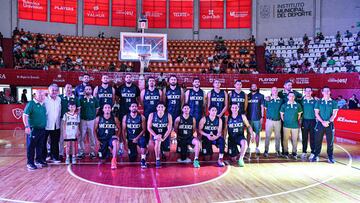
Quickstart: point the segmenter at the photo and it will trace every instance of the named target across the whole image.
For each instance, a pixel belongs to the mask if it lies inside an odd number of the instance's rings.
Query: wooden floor
[[[238,202],[242,201],[261,202],[360,202],[360,143],[336,138],[335,157],[338,162],[333,165],[327,163],[324,153],[320,163],[308,163],[300,160],[296,161],[279,159],[274,157],[266,159],[261,156],[257,158],[253,156],[250,161],[246,161],[246,165],[243,169],[233,165],[228,165],[226,172],[218,177],[202,183],[188,186],[167,188],[158,187],[156,184],[149,188],[127,188],[95,183],[78,177],[72,173],[71,168],[63,164],[50,166],[46,168],[30,172],[26,170],[25,141],[22,131],[0,131],[0,201],[21,202],[132,202]],[[326,152],[325,144],[322,151]],[[165,166],[161,171],[167,171]],[[155,170],[154,167],[145,170]],[[203,162],[202,165],[212,164]],[[274,148],[273,141],[270,148]],[[205,170],[205,166],[198,170]]]

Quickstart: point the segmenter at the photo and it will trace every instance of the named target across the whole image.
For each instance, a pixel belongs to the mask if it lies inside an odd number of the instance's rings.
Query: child
[[[79,131],[79,127],[80,119],[79,115],[76,111],[75,113],[76,107],[76,106],[75,102],[71,101],[69,101],[68,106],[69,111],[68,112],[64,114],[63,119],[62,131],[64,132],[64,140],[67,144],[66,145],[66,159],[65,163],[68,164],[72,163],[76,163],[75,152],[75,142],[80,132]],[[72,156],[72,160],[70,163],[70,153]]]

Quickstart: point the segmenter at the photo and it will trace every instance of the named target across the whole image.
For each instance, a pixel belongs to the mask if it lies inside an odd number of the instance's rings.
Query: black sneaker
[[[160,160],[156,160],[156,168],[161,168],[161,161]]]
[[[27,169],[31,171],[38,169],[38,167],[34,164],[27,164]]]
[[[163,155],[162,153],[161,158],[163,161],[166,161],[166,157],[164,153]]]
[[[263,156],[266,158],[270,157],[269,156],[268,152],[264,152]]]
[[[89,154],[90,158],[91,159],[97,158],[96,157],[96,156],[94,152],[92,152]]]
[[[147,164],[145,159],[141,159],[140,165],[142,166],[140,167],[144,169],[147,168]]]
[[[42,161],[40,162],[39,162],[43,168],[45,167],[49,167],[48,166],[47,162]]]
[[[77,155],[78,159],[84,159],[85,157],[86,156],[82,153],[78,153]]]
[[[328,159],[328,163],[334,164],[335,163],[336,163],[335,159],[333,157],[329,157]]]
[[[309,161],[314,162],[319,162],[319,157],[317,156],[315,156]]]

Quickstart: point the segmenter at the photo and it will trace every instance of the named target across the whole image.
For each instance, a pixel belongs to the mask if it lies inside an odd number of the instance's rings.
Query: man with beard
[[[198,78],[194,78],[193,81],[193,88],[186,91],[185,96],[185,103],[189,104],[190,110],[190,116],[194,117],[196,121],[196,127],[198,127],[200,120],[204,115],[205,103],[206,95],[205,97],[204,92],[200,87],[200,79]]]
[[[173,119],[177,118],[180,115],[181,111],[181,107],[183,104],[184,99],[183,98],[184,90],[178,86],[177,81],[177,79],[175,75],[171,75],[169,79],[170,86],[169,87],[165,89],[164,93],[165,97],[165,102],[168,113],[170,113]]]
[[[245,109],[247,109],[248,101],[247,95],[242,91],[242,84],[241,80],[236,80],[235,84],[234,85],[235,89],[233,90],[229,93],[230,106],[230,108],[232,104],[237,104],[239,107],[239,112],[240,114],[244,114],[245,113]]]
[[[225,121],[225,119],[224,115],[228,107],[228,94],[225,93],[225,91],[220,89],[221,85],[220,81],[218,79],[214,79],[213,83],[213,87],[214,87],[211,91],[207,93],[208,103],[208,107],[213,106],[215,106],[217,110],[217,116],[222,119],[222,123],[226,122]]]
[[[120,115],[119,117],[121,121],[123,119],[121,118],[130,112],[129,108],[133,102],[138,104],[138,100],[140,95],[140,91],[138,87],[133,83],[133,79],[131,74],[127,73],[125,76],[125,83],[120,86],[120,87],[116,89],[116,95],[119,99],[120,109]]]
[[[139,146],[141,150],[141,163],[140,161],[141,168],[147,168],[146,159],[146,143],[145,136],[146,126],[146,122],[145,117],[138,112],[138,104],[136,103],[132,103],[129,108],[130,113],[126,114],[123,118],[122,123],[122,132],[123,140],[128,142],[129,156],[129,160],[131,161],[135,161],[137,157],[137,146]]]
[[[258,157],[260,154],[259,146],[260,140],[260,135],[262,124],[264,113],[264,95],[260,94],[256,84],[251,84],[250,92],[248,95],[248,103],[249,103],[247,107],[247,119],[249,120],[250,124],[256,135],[255,139],[256,143],[256,153]],[[247,141],[249,144],[250,138],[250,134],[248,130],[247,137]],[[250,146],[248,148],[248,154],[251,151]]]
[[[86,73],[82,77],[82,83],[77,86],[76,85],[75,92],[75,96],[79,99],[83,98],[85,93],[85,87],[89,84],[90,76],[90,75]]]
[[[115,95],[115,89],[109,85],[109,77],[106,75],[102,75],[101,82],[102,80],[102,85],[95,87],[93,94],[94,97],[98,98],[100,107],[100,109],[103,109],[103,107],[105,104],[109,104],[112,108],[113,103],[114,105]]]

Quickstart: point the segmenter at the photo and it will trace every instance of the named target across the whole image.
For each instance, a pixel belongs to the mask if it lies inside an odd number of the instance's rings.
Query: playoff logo
[[[16,109],[12,109],[12,113],[14,117],[18,120],[22,117],[23,113],[23,109],[19,108],[14,108]]]

